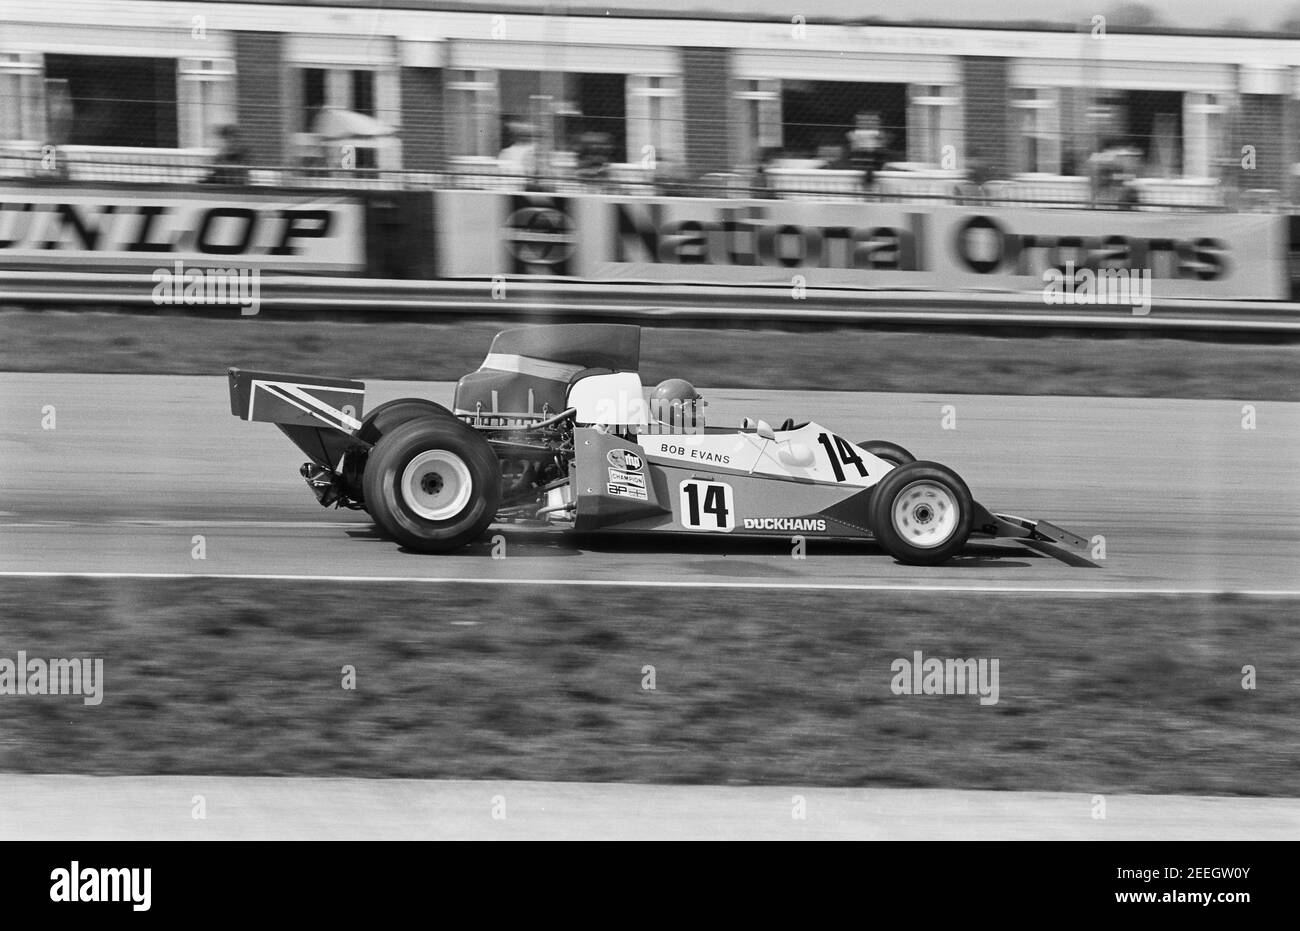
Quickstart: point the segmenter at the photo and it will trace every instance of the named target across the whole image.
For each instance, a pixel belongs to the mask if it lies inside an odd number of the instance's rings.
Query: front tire
[[[915,565],[936,565],[947,561],[963,550],[972,528],[974,504],[966,483],[952,470],[935,462],[919,461],[898,466],[887,474],[875,487],[871,500],[869,524],[875,537],[885,550],[902,562]]]
[[[444,553],[458,549],[482,535],[494,518],[501,499],[501,474],[498,460],[488,441],[462,422],[433,416],[408,421],[387,432],[372,450],[363,477],[366,505],[379,528],[406,547],[424,552]]]

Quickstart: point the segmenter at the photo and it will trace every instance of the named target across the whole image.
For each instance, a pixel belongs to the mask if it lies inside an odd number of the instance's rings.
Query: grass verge
[[[1097,334],[1091,338],[1036,330],[1015,337],[938,330],[811,329],[804,331],[646,326],[643,334],[642,375],[647,384],[680,376],[713,388],[767,388],[992,394],[1300,400],[1300,345],[1161,338],[1145,334]],[[0,313],[0,371],[173,374],[222,374],[228,365],[295,373],[393,379],[455,380],[479,366],[496,331],[519,322],[476,319],[429,322],[349,322],[258,317],[226,318],[55,311]]]
[[[1300,646],[1289,627],[1290,602],[1224,596],[1122,597],[731,591],[722,596],[659,587],[575,589],[520,586],[13,579],[0,581],[1,657],[103,657],[103,703],[89,707],[77,696],[0,695],[0,771],[33,773],[303,775],[923,787],[1300,796],[1300,738],[1294,725]],[[925,657],[998,659],[999,700],[983,706],[974,695],[895,695],[890,664],[919,650]],[[1257,667],[1258,688],[1242,689],[1244,665]],[[356,689],[343,689],[343,666],[356,667]],[[655,689],[644,689],[652,665]]]

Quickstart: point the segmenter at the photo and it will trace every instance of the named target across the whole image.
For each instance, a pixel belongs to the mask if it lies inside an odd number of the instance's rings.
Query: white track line
[[[353,530],[370,526],[367,520],[347,521],[273,521],[191,520],[116,519],[105,521],[48,520],[4,524],[0,532],[19,529],[36,530],[48,530],[56,528],[111,528],[142,527],[172,529],[211,528],[234,529],[253,527],[276,530],[284,529],[307,530],[322,528],[329,530]]]
[[[567,586],[584,587],[644,587],[692,589],[812,590],[870,592],[926,592],[1004,594],[1135,595],[1179,596],[1184,595],[1231,595],[1255,597],[1299,598],[1300,590],[1253,590],[1135,587],[1081,587],[1033,585],[963,585],[941,584],[712,581],[681,581],[618,579],[571,579],[553,578],[521,579],[511,578],[279,574],[121,572],[0,570],[0,578],[66,578],[164,580],[194,579],[299,582],[381,583]]]
[[[1293,840],[1300,827],[1300,800],[1290,798],[1107,794],[1107,818],[1092,818],[1092,792],[693,785],[330,777],[10,775],[0,775],[1,841],[336,839],[407,840],[496,839],[919,840]],[[495,796],[510,800],[510,818],[498,820],[486,816]],[[202,794],[215,813],[204,819],[191,818],[191,799]],[[802,797],[807,819],[791,819],[792,796]]]

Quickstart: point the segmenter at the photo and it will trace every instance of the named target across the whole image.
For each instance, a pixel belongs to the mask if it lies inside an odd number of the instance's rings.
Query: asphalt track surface
[[[709,391],[711,423],[738,423],[742,417],[814,419],[851,439],[888,439],[959,470],[978,499],[995,510],[1050,519],[1086,537],[1105,536],[1102,569],[1076,568],[1007,544],[971,545],[964,556],[938,568],[905,567],[872,545],[833,545],[810,538],[807,559],[792,559],[787,541],[601,538],[506,530],[506,559],[493,559],[488,544],[443,557],[406,552],[374,534],[364,513],[321,510],[296,473],[303,456],[271,425],[245,423],[230,415],[225,377],[0,374],[0,575],[75,574],[281,576],[564,584],[580,591],[610,584],[699,586],[724,605],[726,586],[1093,592],[1269,592],[1300,596],[1300,405],[1278,402],[759,391]],[[33,776],[0,776],[0,838],[500,838],[1226,839],[1294,838],[1300,825],[1300,801],[1280,799],[1111,796],[1100,820],[1090,796],[1054,793],[439,782],[400,780]],[[367,406],[404,395],[450,402],[451,384],[373,382]],[[790,817],[795,795],[806,798],[807,820]],[[191,817],[196,794],[206,798],[207,818]],[[505,820],[490,817],[497,795],[507,800]],[[194,536],[203,535],[206,559],[193,559]],[[1245,405],[1253,405],[1254,429],[1244,429]],[[41,428],[53,406],[54,430]]]
[[[737,423],[744,417],[814,419],[850,439],[888,439],[958,470],[980,501],[996,511],[1050,520],[1088,538],[1105,537],[1102,569],[1077,568],[1006,543],[971,544],[962,558],[937,568],[903,566],[873,545],[832,544],[810,536],[806,559],[793,559],[789,540],[582,537],[553,531],[504,530],[506,559],[495,559],[487,542],[443,557],[408,552],[377,536],[364,512],[320,509],[296,471],[304,457],[272,424],[242,422],[230,414],[225,377],[0,374],[0,573],[282,576],[565,584],[957,589],[1029,591],[1300,593],[1300,404],[1281,402],[947,395],[705,389],[710,423]],[[366,406],[400,396],[424,396],[448,404],[453,386],[445,383],[370,382]],[[194,535],[203,535],[205,559],[193,559]],[[41,427],[52,405],[55,429]]]
[[[644,840],[897,840],[1292,840],[1300,833],[1300,802],[1285,799],[1231,798],[900,789],[825,789],[469,781],[198,777],[0,776],[1,840],[517,840],[521,839]]]

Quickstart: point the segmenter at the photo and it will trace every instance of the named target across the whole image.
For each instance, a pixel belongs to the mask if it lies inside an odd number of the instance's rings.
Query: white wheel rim
[[[923,480],[913,482],[905,487],[896,495],[891,510],[893,528],[900,537],[913,546],[926,549],[941,546],[951,538],[955,532],[960,518],[959,507],[953,494],[947,487],[936,482]]]
[[[472,492],[472,478],[468,467],[462,458],[446,450],[427,450],[414,457],[405,468],[400,483],[401,494],[406,505],[419,517],[433,521],[447,520],[459,514],[469,502]]]

